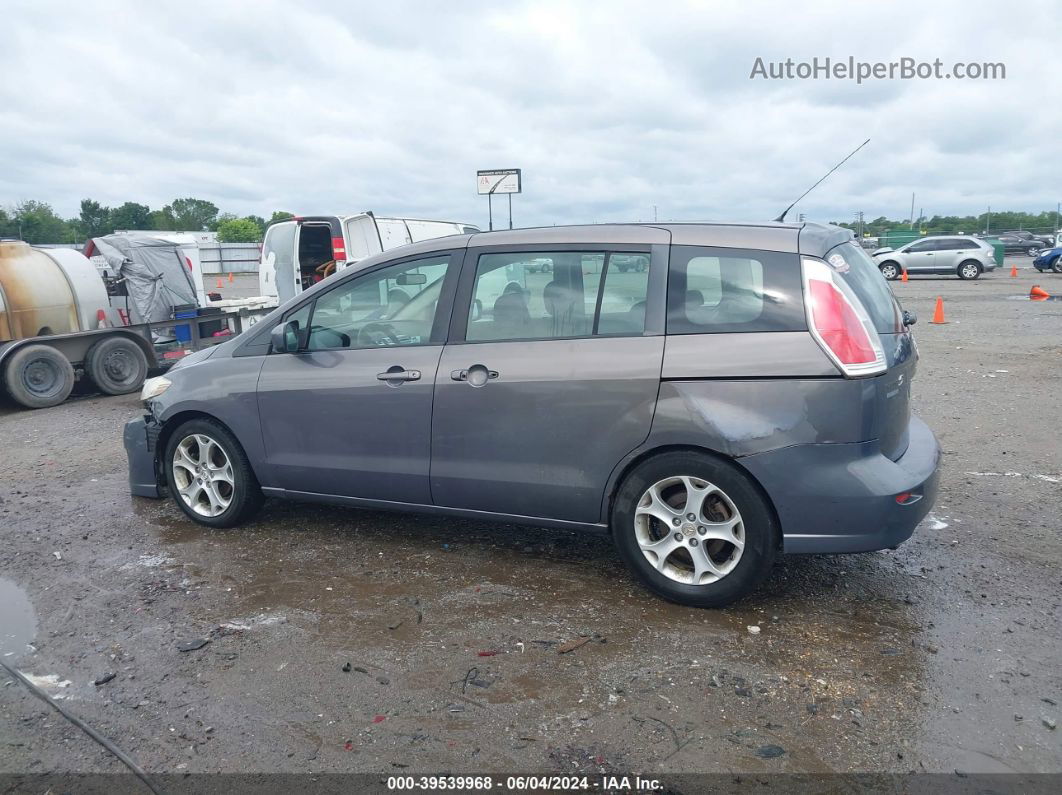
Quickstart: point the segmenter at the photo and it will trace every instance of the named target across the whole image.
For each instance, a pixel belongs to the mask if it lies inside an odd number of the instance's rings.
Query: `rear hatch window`
[[[826,256],[826,260],[841,276],[849,287],[861,301],[879,334],[890,334],[903,332],[902,323],[896,301],[888,284],[868,254],[858,245],[853,242],[847,242],[834,247]]]

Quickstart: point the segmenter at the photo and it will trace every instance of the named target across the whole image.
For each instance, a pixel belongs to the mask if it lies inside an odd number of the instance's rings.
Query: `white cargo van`
[[[411,243],[446,236],[480,231],[477,227],[463,223],[378,216],[367,210],[362,213],[338,216],[300,216],[272,224],[267,229],[263,242],[259,273],[260,291],[263,296],[274,297],[281,304],[314,283],[371,255]]]

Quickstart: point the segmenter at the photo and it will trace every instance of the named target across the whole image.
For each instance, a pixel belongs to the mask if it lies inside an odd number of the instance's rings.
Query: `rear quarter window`
[[[671,250],[668,289],[667,334],[690,334],[805,330],[806,326],[802,296],[799,257],[795,254],[741,249],[686,246],[673,246]]]

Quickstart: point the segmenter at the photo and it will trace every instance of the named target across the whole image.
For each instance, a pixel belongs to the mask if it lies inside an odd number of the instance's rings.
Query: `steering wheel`
[[[375,322],[364,325],[358,332],[358,346],[396,346],[401,344],[393,326],[389,323],[379,322]]]

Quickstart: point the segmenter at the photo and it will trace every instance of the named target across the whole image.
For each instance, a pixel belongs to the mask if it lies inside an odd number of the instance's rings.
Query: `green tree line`
[[[215,231],[220,242],[257,242],[261,240],[267,223],[292,217],[291,213],[276,210],[269,220],[254,215],[239,217],[231,213],[222,213],[211,201],[195,198],[180,198],[156,210],[136,202],[127,202],[117,207],[107,207],[92,199],[81,199],[79,216],[64,219],[46,202],[26,199],[9,208],[0,207],[0,237],[19,238],[30,244],[55,243],[79,243],[120,230],[201,231]]]
[[[1027,230],[1034,233],[1053,233],[1057,231],[1059,219],[1055,209],[1038,213],[1004,211],[965,216],[946,216],[938,215],[917,219],[913,227],[927,234],[979,234],[1018,230]],[[913,228],[910,219],[896,220],[882,216],[863,223],[863,230],[866,235],[878,237],[889,230],[905,230]],[[831,222],[857,232],[858,224],[853,221]]]

